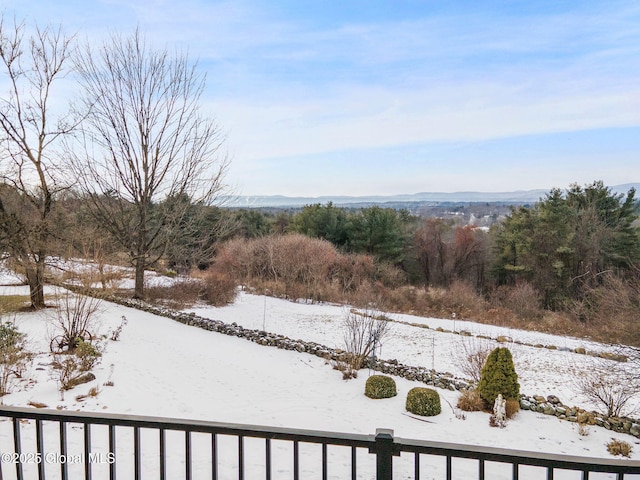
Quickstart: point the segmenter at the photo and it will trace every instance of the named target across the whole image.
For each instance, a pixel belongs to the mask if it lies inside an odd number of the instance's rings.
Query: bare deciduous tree
[[[74,168],[81,187],[88,200],[87,206],[95,217],[128,252],[135,271],[135,297],[144,296],[144,269],[162,256],[168,241],[185,229],[190,204],[212,205],[222,189],[228,159],[220,153],[223,140],[220,129],[214,121],[201,115],[198,107],[205,80],[184,54],[171,55],[165,50],[155,50],[148,46],[139,31],[127,37],[114,35],[97,51],[87,46],[78,56],[76,64],[83,90],[83,105],[88,113],[78,142],[71,148]]]
[[[53,353],[72,352],[82,341],[92,341],[96,336],[96,323],[95,316],[101,306],[102,302],[98,299],[94,297],[78,294],[74,294],[68,291],[65,291],[57,296],[58,304],[51,321],[55,331],[54,335],[51,339],[50,348]]]
[[[575,377],[575,383],[580,392],[589,400],[602,409],[607,416],[619,416],[623,413],[631,414],[633,409],[628,408],[629,403],[640,394],[640,385],[637,378],[621,363],[610,360],[594,359],[591,365]]]
[[[60,139],[70,133],[76,127],[70,114],[62,112],[61,106],[54,98],[54,87],[65,76],[73,45],[73,37],[65,36],[60,29],[37,27],[28,35],[24,23],[9,22],[0,18],[0,65],[5,93],[0,96],[0,133],[2,137],[0,152],[0,236],[14,261],[21,267],[29,285],[32,308],[43,308],[45,303],[43,290],[46,258],[49,252],[52,234],[51,218],[56,195],[65,188],[59,176],[60,159],[57,148]]]
[[[379,311],[374,309],[368,309],[364,311],[359,311],[351,309],[347,312],[343,321],[343,334],[345,350],[349,353],[349,361],[347,366],[346,364],[347,372],[346,378],[356,377],[357,371],[364,366],[366,359],[374,354],[376,348],[380,347],[385,337],[389,334],[391,325],[390,319]]]
[[[476,382],[480,381],[482,370],[490,353],[495,348],[491,340],[470,336],[468,337],[461,337],[460,348],[454,349],[453,354],[454,360],[464,375]]]

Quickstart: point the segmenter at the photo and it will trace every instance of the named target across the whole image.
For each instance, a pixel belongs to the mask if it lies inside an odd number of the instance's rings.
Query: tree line
[[[601,284],[604,276],[611,275],[630,280],[637,277],[640,259],[640,231],[638,227],[638,205],[633,188],[625,195],[615,194],[599,180],[586,186],[572,185],[564,191],[555,188],[533,206],[512,208],[510,214],[490,229],[483,229],[451,219],[423,218],[411,215],[406,211],[375,206],[358,210],[345,210],[330,203],[309,205],[298,212],[265,213],[254,210],[236,210],[233,214],[238,236],[252,238],[293,232],[328,241],[342,251],[370,255],[377,261],[397,266],[412,284],[447,286],[458,279],[469,282],[480,292],[496,286],[530,282],[542,294],[542,305],[546,308],[560,308],[567,300],[583,298],[586,292]]]
[[[491,305],[507,306],[527,318],[540,318],[544,311],[563,312],[583,323],[607,323],[613,331],[618,320],[626,325],[635,324],[640,308],[640,254],[639,205],[633,189],[624,194],[615,194],[599,180],[585,186],[571,185],[566,190],[554,189],[532,206],[513,207],[508,215],[489,229],[478,228],[452,219],[426,218],[411,215],[406,211],[375,206],[358,210],[340,208],[330,203],[309,205],[295,212],[266,213],[254,210],[236,210],[231,213],[237,228],[233,257],[242,258],[239,238],[245,238],[244,247],[250,246],[256,258],[258,248],[268,249],[264,239],[294,234],[325,241],[340,255],[349,255],[353,264],[365,265],[363,257],[370,258],[375,268],[366,270],[370,284],[381,282],[392,288],[401,285],[425,288],[449,288],[461,283],[468,286]],[[343,282],[342,273],[333,278],[338,283]],[[330,264],[335,254],[325,257]]]

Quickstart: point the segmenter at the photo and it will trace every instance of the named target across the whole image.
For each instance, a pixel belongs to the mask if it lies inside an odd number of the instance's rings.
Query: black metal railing
[[[81,412],[68,412],[4,406],[0,411],[0,479],[97,480],[157,478],[162,480],[187,479],[304,479],[365,479],[390,480],[395,478],[464,479],[549,479],[579,478],[586,480],[598,478],[625,479],[640,478],[640,461],[587,458],[395,438],[391,430],[379,429],[375,435],[360,435],[199,421]]]

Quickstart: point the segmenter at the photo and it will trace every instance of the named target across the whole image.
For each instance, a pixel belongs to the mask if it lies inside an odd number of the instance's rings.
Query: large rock
[[[96,379],[95,375],[91,372],[87,372],[71,379],[67,383],[63,388],[68,391],[78,385],[88,383]]]

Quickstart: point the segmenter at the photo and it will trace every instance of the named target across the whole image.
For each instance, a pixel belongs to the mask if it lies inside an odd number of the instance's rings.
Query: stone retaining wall
[[[521,395],[520,405],[522,410],[528,410],[554,416],[560,419],[585,425],[597,426],[605,428],[616,432],[628,434],[640,438],[640,422],[636,419],[624,417],[611,417],[592,411],[590,412],[575,406],[570,407],[562,403],[558,397],[551,395],[545,398],[537,395],[531,396]]]

